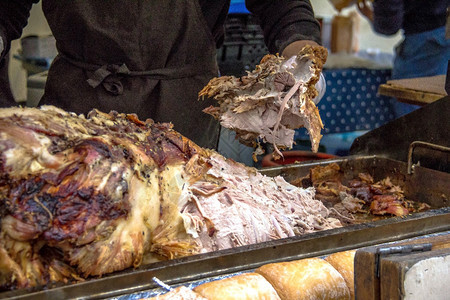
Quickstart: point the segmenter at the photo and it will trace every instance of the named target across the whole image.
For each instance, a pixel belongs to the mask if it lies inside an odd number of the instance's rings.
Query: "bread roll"
[[[157,297],[148,298],[146,299],[153,300],[209,300],[205,298],[196,293],[190,289],[186,287],[182,286],[179,287],[165,294],[156,296]],[[139,299],[142,300],[146,300],[144,299]]]
[[[333,253],[324,259],[329,262],[343,277],[349,289],[351,295],[351,299],[354,299],[355,294],[354,285],[354,259],[356,250],[351,250],[347,251]]]
[[[194,288],[193,290],[209,300],[223,300],[234,299],[247,300],[266,299],[264,300],[280,299],[275,290],[263,276],[255,273],[246,273],[223,279],[202,284]]]
[[[281,299],[287,299],[291,300],[296,299],[350,299],[350,293],[344,279],[334,267],[325,260],[317,258],[304,259],[288,262],[275,263],[264,265],[257,269],[256,272],[264,276],[270,282],[277,292]]]

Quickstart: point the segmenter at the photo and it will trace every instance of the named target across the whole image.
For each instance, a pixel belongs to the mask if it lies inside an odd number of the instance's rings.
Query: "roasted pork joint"
[[[146,258],[169,259],[272,240],[341,226],[339,221],[329,217],[329,211],[320,201],[314,200],[314,188],[304,189],[293,186],[280,177],[273,178],[261,175],[256,169],[228,160],[214,151],[201,148],[172,129],[170,124],[139,121],[135,116],[112,112],[108,114],[95,110],[86,116],[69,113],[51,106],[39,108],[7,108],[0,111],[0,289],[17,288],[44,285],[52,281],[69,282],[139,266]]]
[[[306,46],[302,49],[298,55],[288,59],[275,55],[266,55],[256,67],[255,70],[240,78],[232,76],[224,76],[212,79],[199,93],[199,97],[211,97],[218,101],[219,107],[207,107],[204,111],[219,120],[222,126],[235,131],[237,137],[242,143],[252,146],[257,146],[258,139],[274,145],[277,152],[279,148],[293,148],[295,129],[305,127],[309,133],[313,151],[317,153],[323,126],[318,110],[313,100],[318,94],[315,85],[319,80],[323,65],[327,57],[327,48]],[[256,152],[260,155],[260,147]]]

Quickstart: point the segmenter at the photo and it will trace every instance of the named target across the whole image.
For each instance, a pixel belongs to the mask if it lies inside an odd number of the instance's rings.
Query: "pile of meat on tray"
[[[294,185],[306,187],[313,186],[316,190],[316,198],[322,201],[330,210],[333,216],[345,224],[352,224],[367,221],[367,218],[361,218],[362,214],[373,218],[376,216],[404,216],[411,213],[423,211],[430,208],[429,204],[413,201],[405,198],[404,192],[400,186],[394,184],[388,176],[381,180],[377,181],[368,173],[359,173],[357,178],[345,182],[344,177],[344,173],[336,162],[323,166],[318,166],[311,169],[309,175],[292,182]]]
[[[51,106],[43,106],[39,109],[15,107],[0,109],[0,290],[41,286],[54,282],[74,282],[142,265],[150,261],[170,259],[258,243],[342,226],[338,219],[329,217],[329,211],[322,202],[314,199],[314,188],[304,189],[291,185],[281,177],[268,177],[251,168],[224,157],[213,150],[202,148],[172,129],[171,124],[139,120],[136,115],[91,111],[87,116],[74,114]]]

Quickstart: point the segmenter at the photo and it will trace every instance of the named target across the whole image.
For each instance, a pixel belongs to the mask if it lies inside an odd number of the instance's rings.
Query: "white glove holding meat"
[[[313,99],[313,102],[317,105],[323,97],[326,91],[326,82],[323,73],[320,73],[320,78],[318,82],[316,83],[315,88],[316,88],[318,92],[318,96]]]
[[[318,81],[315,85],[316,91],[317,89],[318,94],[313,100],[313,102],[317,105],[323,97],[326,91],[326,82],[323,73],[320,73],[320,76]],[[297,57],[298,56],[293,56],[287,60],[282,64],[285,66],[295,64]],[[301,76],[301,73],[304,72],[302,69],[296,71],[300,73],[298,76]]]
[[[210,106],[203,111],[218,119],[223,127],[233,130],[241,143],[257,148],[254,154],[261,154],[262,150],[257,140],[273,144],[276,152],[281,156],[278,148],[293,148],[295,129],[305,127],[309,133],[313,151],[317,152],[323,126],[316,104],[320,101],[325,91],[325,81],[321,72],[327,56],[326,48],[319,46],[306,46],[296,55],[286,60],[282,57],[273,55],[265,55],[255,70],[240,78],[229,76],[214,78],[199,92],[199,97],[212,97],[218,101],[219,107]]]

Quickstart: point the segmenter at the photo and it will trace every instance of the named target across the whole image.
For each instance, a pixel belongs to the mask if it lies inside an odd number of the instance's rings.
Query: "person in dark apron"
[[[42,8],[57,43],[58,55],[54,60],[49,71],[45,92],[40,104],[51,104],[76,113],[86,113],[95,108],[107,112],[113,110],[123,113],[135,113],[142,119],[151,118],[158,122],[172,122],[176,130],[201,146],[209,148],[217,148],[219,123],[201,110],[215,103],[210,99],[197,101],[198,92],[214,77],[219,75],[216,59],[216,47],[223,30],[211,32],[211,27],[223,27],[230,0],[211,1],[205,0],[166,0],[162,1],[148,0],[133,1],[113,0],[108,1],[80,0],[42,0]],[[307,29],[316,41],[319,37],[319,28],[308,0],[296,1],[262,1],[247,1],[248,7],[261,10],[266,6],[283,7],[280,16],[292,11],[291,15],[295,16],[295,9],[305,10],[308,18],[307,26],[311,23],[314,30]],[[2,4],[15,13],[2,16],[0,4],[0,36],[3,16],[7,33],[16,36],[20,27],[11,15],[27,19],[33,0],[17,0],[12,4]],[[273,52],[278,50],[284,40],[271,36]],[[275,35],[268,28],[276,26],[268,19],[267,36]],[[304,35],[295,39],[305,39]]]
[[[45,94],[40,104],[52,104],[74,112],[86,112],[93,108],[108,112],[112,110],[125,113],[137,113],[140,118],[150,117],[157,122],[174,122],[176,130],[190,138],[200,145],[211,148],[216,147],[219,126],[217,122],[202,112],[203,108],[212,104],[207,101],[196,101],[198,92],[210,79],[219,73],[215,59],[215,43],[205,24],[197,1],[165,0],[165,1],[43,1],[43,10],[56,40],[59,53],[49,71]]]

